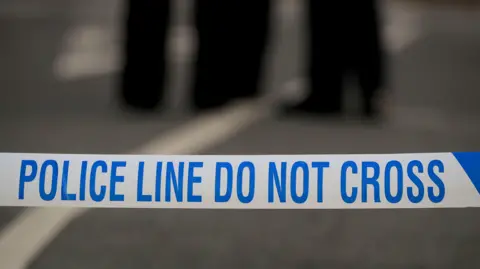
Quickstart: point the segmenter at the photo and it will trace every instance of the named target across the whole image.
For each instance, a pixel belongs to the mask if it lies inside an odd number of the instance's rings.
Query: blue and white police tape
[[[169,208],[235,208],[256,209],[307,208],[316,209],[339,208],[420,208],[443,207],[480,207],[480,153],[442,153],[355,155],[293,155],[219,156],[195,155],[187,156],[123,155],[76,155],[0,153],[0,206],[59,206],[82,207]]]

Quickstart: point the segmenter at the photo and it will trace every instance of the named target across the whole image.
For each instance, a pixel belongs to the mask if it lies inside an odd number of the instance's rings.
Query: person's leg
[[[228,64],[230,55],[229,47],[230,37],[229,21],[231,17],[226,9],[228,1],[214,0],[196,0],[195,7],[195,26],[197,31],[198,43],[197,55],[194,72],[195,72],[192,96],[193,107],[200,110],[216,108],[224,105],[230,100],[229,95],[229,89],[230,85]]]
[[[255,97],[259,91],[259,84],[263,68],[264,58],[269,38],[271,6],[271,0],[260,0],[250,1],[234,0],[238,12],[235,14],[236,18],[233,28],[235,32],[235,42],[232,49],[235,53],[235,59],[234,74],[234,78],[237,82],[235,91],[236,97]]]
[[[198,51],[195,74],[195,83],[193,89],[193,104],[198,109],[207,109],[222,106],[234,98],[254,95],[257,91],[260,70],[267,38],[268,24],[269,0],[260,0],[252,2],[241,0],[196,0],[196,26],[198,34]]]
[[[343,79],[346,68],[344,58],[345,60],[342,27],[336,21],[332,21],[332,15],[328,13],[335,13],[338,11],[335,2],[327,5],[323,1],[313,0],[308,0],[309,5],[308,7],[309,15],[309,41],[308,74],[310,82],[310,92],[304,101],[292,107],[286,107],[287,112],[301,112],[323,114],[337,114],[342,112],[343,94]]]
[[[124,58],[125,63],[121,75],[121,84],[120,89],[122,102],[129,107],[140,109],[152,110],[156,108],[162,100],[164,87],[166,63],[165,52],[166,35],[169,18],[169,12],[170,4],[168,0],[127,0],[127,14],[126,23],[124,27]]]
[[[362,11],[359,26],[361,27],[358,31],[362,38],[361,42],[359,43],[358,56],[358,73],[359,85],[362,93],[363,107],[363,114],[368,117],[376,116],[379,112],[374,101],[376,96],[377,96],[384,85],[384,60],[380,32],[380,28],[377,8],[374,0],[366,0],[361,3],[365,4],[357,9]]]

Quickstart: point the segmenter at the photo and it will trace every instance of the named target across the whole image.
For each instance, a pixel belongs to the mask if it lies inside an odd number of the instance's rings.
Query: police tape
[[[480,207],[480,153],[463,152],[459,153],[383,154],[373,155],[216,155],[80,155],[0,153],[0,206],[56,206],[101,208],[106,207],[139,208],[193,208],[210,209],[219,208],[242,209],[333,209],[356,208],[393,208]]]

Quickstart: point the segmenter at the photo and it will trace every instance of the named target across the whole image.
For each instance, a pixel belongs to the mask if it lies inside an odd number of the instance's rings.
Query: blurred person
[[[269,17],[271,5],[270,0],[257,0],[253,1],[237,0],[196,0],[196,18],[195,23],[199,38],[198,55],[195,68],[196,76],[193,89],[193,105],[200,108],[221,105],[233,98],[242,97],[253,97],[257,95],[264,53],[268,39]]]
[[[251,97],[256,96],[264,52],[267,42],[267,38],[270,4],[270,0],[245,1],[241,0],[195,0],[195,25],[198,36],[198,52],[195,67],[195,79],[192,89],[192,100],[194,108],[201,110],[216,108],[225,105],[234,98]],[[121,98],[127,107],[150,111],[161,105],[164,94],[166,71],[166,60],[165,51],[170,12],[170,1],[164,0],[127,0],[127,20],[125,28],[125,64],[121,79]]]
[[[308,0],[309,22],[309,45],[310,49],[309,66],[310,93],[304,101],[296,105],[287,107],[285,112],[302,112],[326,115],[333,115],[342,113],[343,107],[344,80],[349,71],[355,74],[362,94],[363,116],[374,117],[379,113],[374,100],[383,85],[383,61],[378,12],[375,0],[350,1],[347,5],[341,1],[330,1]]]

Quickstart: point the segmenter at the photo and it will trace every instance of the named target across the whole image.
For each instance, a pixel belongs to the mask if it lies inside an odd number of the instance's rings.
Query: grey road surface
[[[289,211],[217,210],[151,210],[101,209],[89,211],[74,221],[39,254],[30,265],[31,269],[80,268],[98,269],[157,268],[375,268],[414,269],[419,268],[480,268],[480,210],[474,209],[318,211],[304,210]],[[227,141],[202,152],[208,154],[378,153],[480,150],[480,145],[480,75],[480,15],[447,10],[424,10],[419,25],[421,33],[413,42],[390,57],[389,118],[382,126],[364,125],[352,119],[334,122],[316,119],[284,119],[272,116],[240,132]],[[123,153],[131,151],[156,136],[186,122],[193,116],[177,112],[146,118],[140,118],[117,111],[112,105],[112,90],[115,86],[115,73],[97,75],[70,80],[60,80],[53,75],[52,67],[68,32],[79,25],[89,24],[114,30],[119,6],[119,1],[42,1],[43,6],[33,1],[0,0],[0,84],[2,95],[0,99],[0,152]],[[299,27],[300,19],[277,23],[264,87],[266,92],[280,92],[288,82],[301,77],[303,34]],[[0,213],[0,229],[17,216],[21,209],[1,208]],[[181,87],[174,84],[172,92],[181,96]],[[178,19],[177,26],[186,23],[184,19]]]

